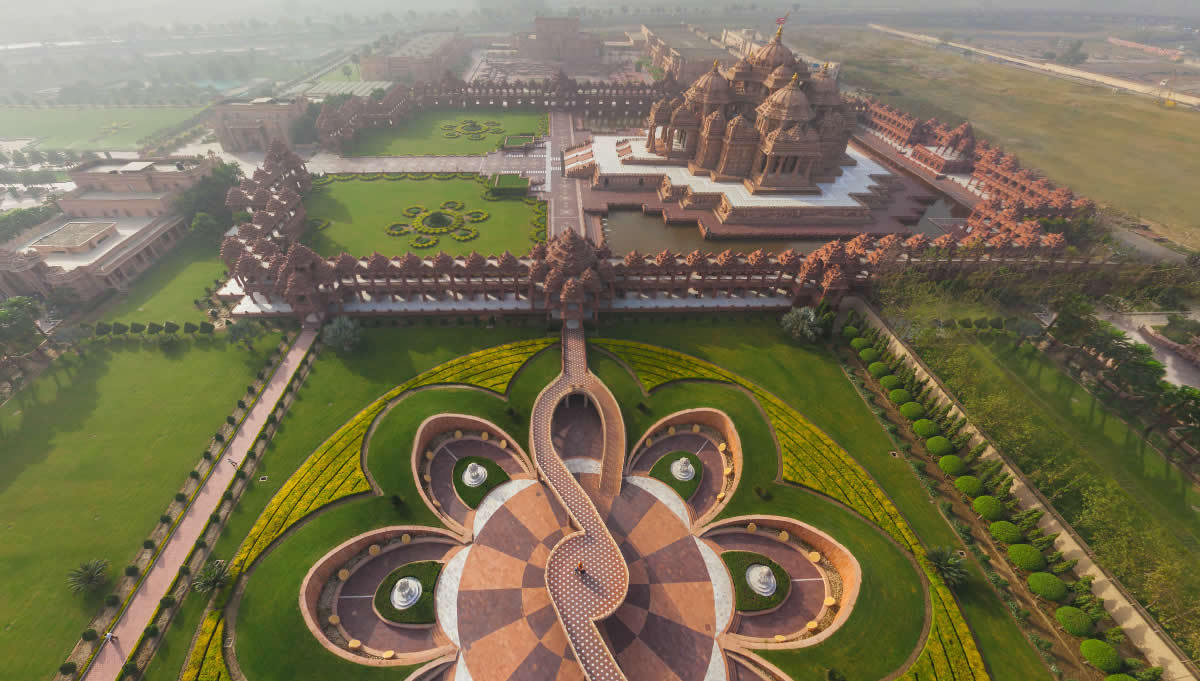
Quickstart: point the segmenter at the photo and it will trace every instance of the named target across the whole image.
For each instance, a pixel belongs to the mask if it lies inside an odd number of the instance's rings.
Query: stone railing
[[[1130,642],[1146,657],[1150,664],[1164,668],[1164,679],[1179,681],[1186,679],[1200,680],[1200,669],[1162,628],[1154,618],[1126,588],[1100,564],[1086,542],[1027,478],[988,437],[972,423],[965,409],[920,358],[867,303],[856,297],[847,297],[842,300],[843,307],[855,310],[864,321],[886,337],[889,352],[906,362],[919,380],[928,380],[934,396],[951,405],[950,416],[968,419],[961,432],[971,433],[970,447],[987,444],[980,459],[999,459],[1002,463],[1002,471],[1013,478],[1012,493],[1022,510],[1038,508],[1045,512],[1038,525],[1045,535],[1058,534],[1054,542],[1054,549],[1062,552],[1064,560],[1077,560],[1074,571],[1078,576],[1089,575],[1094,578],[1092,590],[1103,602],[1110,616],[1126,633]]]
[[[1139,327],[1139,331],[1151,344],[1168,350],[1177,354],[1192,364],[1200,367],[1200,352],[1195,345],[1184,345],[1176,342],[1170,339],[1158,332],[1148,325],[1143,325]]]

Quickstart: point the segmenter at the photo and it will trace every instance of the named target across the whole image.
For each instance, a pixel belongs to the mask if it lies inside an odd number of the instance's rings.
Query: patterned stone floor
[[[825,596],[825,582],[819,570],[791,543],[786,545],[767,536],[743,533],[716,534],[711,538],[721,551],[738,550],[752,551],[768,556],[786,570],[792,579],[791,590],[784,602],[775,610],[761,614],[739,615],[732,630],[739,634],[766,638],[778,633],[788,633],[802,631],[807,623],[815,619],[822,607]]]
[[[700,484],[687,502],[693,513],[693,517],[697,517],[712,507],[721,488],[724,472],[724,464],[722,456],[717,447],[709,437],[701,433],[682,432],[660,439],[639,453],[631,468],[633,473],[648,474],[653,465],[663,456],[674,451],[687,451],[697,455],[703,466],[703,471]]]
[[[470,510],[460,499],[455,489],[452,477],[454,466],[459,459],[465,457],[481,457],[494,460],[511,478],[524,472],[516,460],[511,450],[501,448],[493,442],[472,438],[465,438],[444,443],[434,451],[434,457],[430,463],[430,471],[432,494],[448,515],[458,522],[463,523]]]
[[[455,546],[451,544],[429,543],[416,543],[385,552],[367,562],[352,574],[343,587],[335,609],[342,621],[342,626],[351,637],[361,640],[366,646],[378,650],[393,650],[398,652],[421,651],[441,644],[434,627],[398,627],[390,625],[377,616],[373,608],[373,598],[379,585],[387,575],[400,566],[410,562],[426,560],[442,560]]]

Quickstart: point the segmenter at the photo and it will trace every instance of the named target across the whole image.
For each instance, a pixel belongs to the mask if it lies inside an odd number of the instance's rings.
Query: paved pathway
[[[316,329],[306,329],[301,334],[269,381],[260,398],[234,436],[214,471],[197,493],[194,500],[120,619],[112,630],[116,637],[114,641],[104,644],[84,677],[88,681],[116,681],[131,650],[146,627],[191,548],[199,538],[209,517],[219,506],[224,492],[247,453],[253,445],[259,431],[316,337]]]
[[[547,157],[550,162],[546,172],[547,189],[549,196],[549,215],[548,236],[554,236],[566,229],[575,229],[584,235],[582,207],[582,199],[578,180],[561,175],[559,155],[566,149],[575,145],[576,139],[572,117],[569,112],[553,111],[550,115],[550,134],[546,152]]]
[[[1097,314],[1100,318],[1108,321],[1121,330],[1133,341],[1150,345],[1155,359],[1162,363],[1166,369],[1165,380],[1176,385],[1187,385],[1200,388],[1200,367],[1195,366],[1179,355],[1161,346],[1152,344],[1140,331],[1140,327],[1163,325],[1167,324],[1167,314],[1139,313],[1126,314],[1102,311]],[[1193,319],[1199,316],[1194,312],[1183,314]]]
[[[589,681],[623,681],[625,677],[597,628],[596,622],[611,615],[624,602],[629,583],[628,567],[614,539],[594,504],[563,462],[571,453],[558,453],[553,446],[551,423],[556,406],[567,395],[580,392],[587,395],[605,416],[605,448],[600,487],[601,494],[616,496],[619,492],[625,445],[624,426],[614,399],[604,384],[588,370],[584,336],[581,328],[569,328],[564,323],[562,373],[539,394],[532,413],[532,441],[535,463],[552,491],[580,530],[559,542],[550,553],[546,568],[546,585],[575,655]],[[576,568],[583,564],[583,573]]]

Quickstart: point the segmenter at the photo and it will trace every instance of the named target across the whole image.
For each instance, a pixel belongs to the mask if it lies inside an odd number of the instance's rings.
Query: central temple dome
[[[749,61],[753,66],[767,68],[772,70],[781,65],[792,65],[795,61],[795,57],[791,50],[782,44],[781,40],[782,26],[780,26],[775,35],[770,41],[751,56]]]

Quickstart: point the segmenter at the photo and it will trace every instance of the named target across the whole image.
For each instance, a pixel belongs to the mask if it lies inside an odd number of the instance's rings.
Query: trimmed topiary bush
[[[1024,541],[1024,535],[1016,525],[1008,521],[997,521],[990,524],[989,531],[993,538],[1000,542],[1007,544],[1017,544]]]
[[[1055,613],[1055,617],[1064,630],[1075,636],[1084,637],[1088,636],[1094,631],[1094,624],[1092,620],[1088,615],[1078,608],[1071,606],[1065,606],[1057,609]]]
[[[1116,650],[1106,642],[1095,639],[1088,639],[1081,642],[1080,647],[1080,652],[1089,663],[1107,673],[1115,673],[1121,670],[1121,660]]]
[[[926,438],[933,437],[939,433],[939,429],[936,423],[928,419],[919,419],[913,423],[912,427],[915,434],[921,437]]]
[[[960,457],[953,455],[944,455],[939,459],[938,464],[939,468],[946,474],[950,476],[956,477],[963,474],[967,467]],[[930,441],[931,442],[938,438],[931,438]]]
[[[919,402],[909,402],[900,406],[899,411],[903,416],[911,421],[917,420],[921,418],[925,415],[925,409]]]
[[[1004,516],[1004,507],[997,499],[989,495],[983,495],[976,498],[973,503],[973,508],[977,514],[986,520],[992,521],[1001,520]]]
[[[912,397],[908,390],[901,388],[897,388],[889,392],[888,395],[891,402],[898,405],[912,401]]]
[[[954,447],[950,440],[941,435],[937,435],[929,438],[924,445],[931,456],[940,457],[944,457],[954,451]]]
[[[1043,572],[1035,572],[1026,579],[1030,589],[1035,595],[1050,601],[1060,601],[1068,594],[1068,587],[1061,579],[1051,573]]]
[[[955,487],[962,493],[969,497],[973,498],[979,496],[983,491],[983,485],[975,476],[965,475],[956,479],[954,483]]]
[[[859,351],[858,355],[861,361],[869,364],[875,362],[879,359],[880,355],[878,351],[871,347],[869,347]]]
[[[903,381],[900,377],[893,375],[885,375],[878,380],[883,389],[889,391],[894,390],[903,386]]]
[[[868,371],[874,378],[878,379],[890,374],[891,370],[886,363],[876,361],[872,361],[868,367]],[[871,348],[866,349],[863,353],[869,352],[878,354]],[[864,361],[870,361],[865,358]]]
[[[1046,566],[1046,562],[1045,558],[1037,548],[1029,544],[1017,543],[1011,544],[1008,548],[1008,556],[1011,562],[1020,569],[1029,572],[1035,572],[1043,570]]]
[[[842,328],[842,335],[844,338],[853,339],[859,336],[859,329],[851,325],[847,325]]]
[[[850,340],[850,347],[857,352],[872,346],[872,342],[865,338],[857,337]]]

